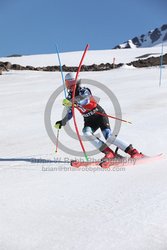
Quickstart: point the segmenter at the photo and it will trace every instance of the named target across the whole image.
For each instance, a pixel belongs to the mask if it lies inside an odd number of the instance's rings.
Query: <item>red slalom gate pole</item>
[[[88,161],[88,157],[85,150],[84,146],[79,133],[78,127],[76,121],[75,115],[75,111],[74,107],[75,107],[74,103],[75,99],[76,85],[77,84],[75,84],[73,89],[72,100],[72,112],[74,123],[74,124],[78,138],[82,149],[86,160]],[[79,65],[78,68],[75,79],[75,83],[78,83],[77,82],[78,76],[81,69],[82,64],[87,51],[89,48],[90,47],[88,43],[86,46],[83,54]]]

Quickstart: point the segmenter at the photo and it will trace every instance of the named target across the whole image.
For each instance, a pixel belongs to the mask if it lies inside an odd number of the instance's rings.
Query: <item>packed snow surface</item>
[[[76,158],[60,149],[55,153],[55,146],[47,134],[44,123],[44,112],[49,99],[55,90],[62,85],[60,72],[9,71],[0,76],[0,150],[0,250],[6,250],[103,250],[167,250],[167,159],[146,164],[123,167],[119,169],[111,168],[105,171],[98,167],[74,169],[64,161]],[[159,67],[137,69],[125,65],[121,68],[103,72],[80,72],[80,78],[91,79],[104,84],[115,94],[121,107],[122,118],[132,122],[133,124],[123,123],[118,137],[132,144],[139,150],[148,155],[155,155],[162,152],[166,157],[167,147],[167,132],[166,128],[167,120],[167,68],[162,68],[162,77],[161,86],[159,86],[160,71]],[[118,62],[128,62],[140,55],[155,53],[160,53],[160,47],[146,49],[122,50],[88,52],[84,62],[86,64],[109,62],[109,58],[115,57]],[[56,55],[47,55],[27,56],[19,58],[8,58],[4,60],[26,65],[41,66],[58,64]],[[106,93],[99,87],[89,85],[94,95],[99,98],[100,103],[109,115],[114,115],[113,106]],[[56,121],[61,119],[63,110],[62,103],[64,96],[63,92],[58,95],[54,103],[51,114],[51,121],[52,127]],[[59,141],[71,149],[80,150],[80,145],[78,141],[70,137],[63,128],[60,132]],[[70,65],[78,65],[82,52],[60,54],[63,63]],[[76,111],[77,124],[81,133],[83,125],[83,120],[80,114]],[[87,152],[94,148],[87,142],[83,142]],[[98,159],[104,155],[99,154],[92,157]],[[114,120],[110,119],[111,127],[115,126]],[[72,119],[69,124],[75,132]],[[58,132],[53,128],[56,136]]]

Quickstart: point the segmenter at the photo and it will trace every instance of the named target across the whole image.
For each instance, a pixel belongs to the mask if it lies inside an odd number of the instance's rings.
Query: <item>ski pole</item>
[[[59,131],[60,129],[57,130],[56,144],[56,148],[55,152],[57,153],[58,152],[58,148],[59,138]]]
[[[113,116],[109,115],[105,113],[101,113],[101,112],[96,111],[92,114],[97,114],[103,116],[117,120],[131,124],[133,123],[131,122],[126,120]],[[71,107],[71,103],[72,105],[71,101],[70,101],[66,99],[63,100],[63,105],[66,106],[67,106]],[[74,102],[74,107],[78,109],[79,109],[80,105],[78,105],[75,103]],[[84,107],[85,110],[88,111],[93,111],[90,109],[88,109]]]
[[[94,113],[98,114],[102,116],[106,116],[113,119],[121,121],[127,123],[132,124],[132,122],[122,119],[121,119],[117,117],[112,116],[107,114],[105,114],[98,112],[96,112]]]
[[[96,111],[95,114],[100,114],[98,115],[104,116],[117,120],[131,124],[133,123],[131,122],[126,120],[113,116],[103,113]],[[92,111],[88,109],[87,109],[85,110]]]
[[[57,43],[56,45],[56,50],[58,58],[60,71],[61,73],[62,81],[63,83],[64,93],[65,99],[67,95],[66,93],[65,80],[64,79],[62,66],[61,62],[58,48]],[[56,144],[56,148],[55,153],[59,152],[58,151],[59,137],[59,131],[60,129],[57,130]]]

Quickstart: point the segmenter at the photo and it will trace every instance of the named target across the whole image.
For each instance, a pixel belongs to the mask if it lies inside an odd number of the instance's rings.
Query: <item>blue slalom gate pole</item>
[[[63,84],[64,91],[64,95],[66,99],[67,94],[66,93],[66,89],[64,77],[63,72],[62,66],[59,53],[58,47],[56,44],[56,50],[58,58],[60,70]]]
[[[63,84],[64,93],[65,99],[67,95],[66,93],[66,89],[64,77],[63,72],[62,66],[61,62],[58,48],[58,47],[56,43],[56,50],[58,58],[60,71],[61,73],[62,80]],[[56,148],[55,153],[59,152],[58,151],[59,136],[60,129],[58,129],[57,133]]]
[[[163,41],[162,43],[161,51],[160,62],[160,75],[159,84],[159,88],[161,86],[162,76],[163,60]]]

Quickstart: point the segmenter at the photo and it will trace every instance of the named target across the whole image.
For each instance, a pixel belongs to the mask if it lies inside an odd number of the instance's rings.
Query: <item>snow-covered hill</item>
[[[44,123],[44,113],[47,102],[55,90],[62,85],[61,74],[56,72],[10,71],[4,72],[0,79],[0,198],[0,249],[5,250],[86,250],[166,250],[167,246],[167,187],[166,183],[167,167],[167,159],[154,163],[104,171],[100,167],[75,170],[63,161],[75,157],[60,150],[55,154],[55,146],[47,135]],[[167,118],[167,96],[166,67],[162,69],[162,82],[159,88],[159,80],[160,72],[159,67],[137,69],[132,67],[125,66],[121,68],[103,72],[81,72],[79,77],[99,81],[109,88],[116,95],[121,107],[123,118],[129,120],[132,124],[122,124],[119,137],[131,143],[141,151],[149,155],[167,152],[167,132],[166,128]],[[89,51],[85,59],[84,63],[90,64],[95,61],[105,62],[114,57],[119,61],[128,61],[140,55],[154,53],[160,53],[161,48],[156,48],[127,50],[101,51]],[[18,58],[20,64],[28,64],[36,66],[43,64],[57,64],[57,55],[38,55]],[[106,110],[108,114],[114,115],[112,105],[103,89],[93,86],[89,86],[95,96],[100,97],[100,103]],[[64,97],[63,92],[55,100],[51,115],[51,124],[62,118],[63,108],[61,104]],[[71,148],[79,150],[80,146],[78,141],[68,135],[63,128],[60,132],[59,138],[61,143]],[[81,52],[65,53],[60,55],[64,64],[78,65],[81,56]],[[77,112],[76,117],[80,132],[83,126],[83,120]],[[88,142],[84,142],[87,151],[92,150],[92,146]],[[73,121],[69,122],[74,132]],[[115,121],[110,120],[112,127]],[[102,154],[93,157],[100,158]],[[55,134],[58,132],[53,129]]]
[[[167,24],[163,24],[160,28],[155,28],[155,29],[150,31],[146,34],[143,34],[139,36],[137,36],[123,43],[116,46],[115,45],[115,49],[133,48],[138,48],[151,47],[156,46],[162,43],[162,42],[166,44],[167,44]]]
[[[158,47],[142,48],[137,48],[134,50],[130,49],[122,50],[96,50],[95,51],[90,49],[87,53],[87,55],[84,61],[84,64],[87,65],[105,63],[113,63],[113,59],[115,58],[115,62],[116,64],[123,63],[129,63],[138,59],[139,58],[146,58],[150,56],[156,56],[158,57],[161,53],[161,46],[156,46]],[[50,66],[59,65],[58,59],[56,54],[44,54],[42,55],[32,55],[19,57],[15,57],[5,58],[7,57],[0,58],[0,61],[4,62],[8,61],[12,63],[13,64],[19,64],[23,66],[27,66],[28,65],[36,67]],[[82,55],[82,51],[72,52],[61,53],[61,57],[62,65],[71,66],[78,66],[78,64]],[[164,44],[164,54],[167,53],[167,45],[165,46]]]

